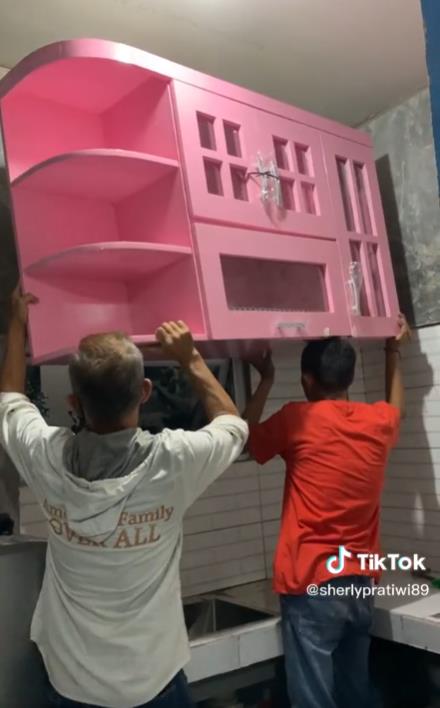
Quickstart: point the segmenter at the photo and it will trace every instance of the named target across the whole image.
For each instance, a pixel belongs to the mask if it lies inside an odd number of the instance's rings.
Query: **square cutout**
[[[288,141],[280,138],[274,137],[273,140],[275,154],[275,158],[278,168],[285,170],[290,170],[289,158],[288,151]]]
[[[231,156],[238,157],[242,157],[242,154],[240,138],[240,126],[235,124],[224,121],[224,129],[226,145],[227,153]]]
[[[307,214],[314,215],[318,215],[318,211],[317,207],[315,189],[315,185],[310,183],[302,182],[302,188],[304,204],[304,209]]]
[[[221,170],[222,166],[221,162],[216,161],[207,159],[204,159],[204,165],[207,189],[207,191],[211,194],[219,196],[223,196],[223,187],[222,183]]]
[[[234,166],[230,167],[231,172],[231,176],[233,195],[235,199],[243,201],[249,201],[247,186],[247,173],[245,168]]]
[[[197,117],[199,134],[199,138],[201,147],[212,150],[216,150],[215,128],[214,127],[215,118],[214,117],[199,113],[197,113]]]
[[[281,179],[280,182],[282,199],[282,203],[284,210],[289,211],[296,211],[295,186],[293,180]]]
[[[297,162],[298,172],[305,176],[313,176],[313,173],[310,147],[299,144],[295,144],[295,150]]]

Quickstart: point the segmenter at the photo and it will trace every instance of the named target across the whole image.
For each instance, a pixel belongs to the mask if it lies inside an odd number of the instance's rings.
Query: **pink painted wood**
[[[95,74],[83,72],[87,79],[87,88],[84,88],[83,76],[71,87],[71,81],[64,82],[65,71],[70,71],[69,66],[76,66],[78,58],[84,67],[86,59],[101,60],[101,66],[109,62],[118,67],[115,72],[120,72],[120,78],[117,82],[117,86],[124,86],[128,76],[123,72],[134,71],[140,77],[140,70],[158,78],[186,83],[238,101],[246,105],[257,106],[261,109],[282,117],[293,118],[298,122],[325,132],[368,146],[372,145],[371,136],[366,133],[281,102],[274,99],[183,66],[139,49],[121,43],[100,39],[80,38],[82,39],[65,40],[42,47],[24,58],[0,83],[0,101],[30,75],[34,77],[57,66],[61,67],[61,77],[48,73],[48,83],[52,91],[54,83],[63,82],[66,99],[70,101],[72,94],[85,96],[83,105],[87,106],[89,97],[101,97],[102,75],[95,80]],[[127,86],[127,93],[143,81],[133,78],[134,85]],[[114,85],[112,79],[105,84],[107,91],[107,85]]]
[[[268,339],[291,337],[313,338],[346,333],[349,326],[344,293],[340,286],[341,274],[337,242],[323,241],[318,242],[303,238],[292,239],[269,233],[255,234],[248,230],[200,224],[195,228],[209,321],[209,331],[213,339],[247,339],[260,338],[263,332]]]
[[[351,334],[356,337],[385,337],[395,333],[399,308],[391,259],[373,153],[370,149],[333,136],[322,135],[322,142],[330,189],[334,206],[334,225],[333,232],[338,235],[344,277],[348,282],[350,265],[353,261],[360,263],[362,278],[358,311],[354,310],[348,292],[348,304],[351,317]]]
[[[394,331],[397,303],[369,136],[124,45],[100,40],[71,40],[43,48],[26,58],[0,82],[0,111],[23,287],[39,296],[40,304],[31,311],[30,327],[32,354],[36,362],[57,360],[75,348],[80,337],[92,331],[123,329],[141,343],[153,341],[155,328],[165,319],[185,318],[200,342],[207,339],[230,342],[230,351],[248,347],[248,341],[351,333],[361,336],[384,336]],[[259,178],[254,175],[258,153],[265,163],[276,162],[284,199],[283,209],[261,203]],[[354,315],[347,289],[348,268],[357,257],[361,262],[366,282],[360,300],[364,315]],[[341,186],[345,173],[347,169],[347,195]]]
[[[186,177],[192,214],[195,219],[236,224],[260,229],[288,232],[293,234],[335,238],[328,230],[331,206],[323,159],[319,133],[299,123],[280,118],[274,115],[181,83],[176,83],[174,89]],[[263,205],[261,200],[262,178],[256,173],[259,155],[267,165],[276,164],[281,183],[282,207],[272,200]]]
[[[33,263],[27,268],[26,273],[34,278],[67,277],[75,277],[80,272],[82,278],[103,280],[113,278],[121,279],[154,275],[157,271],[179,261],[184,257],[193,255],[191,249],[187,247],[148,243],[124,242],[111,242],[84,245],[62,251]]]
[[[166,243],[191,246],[191,242],[181,179],[177,162],[170,159],[125,151],[107,150],[89,150],[56,157],[37,165],[12,182],[12,195],[19,247],[23,269],[35,261],[64,249],[89,243],[115,241],[153,241],[162,239]]]
[[[18,178],[12,181],[12,187],[21,186],[34,191],[100,199],[117,202],[147,187],[179,167],[176,161],[165,158],[126,151],[102,149],[98,150],[85,150],[59,155],[32,167]]]
[[[98,278],[90,276],[88,272],[80,277],[62,269],[58,272],[49,268],[50,274],[42,278],[40,273],[24,275],[24,282],[27,289],[38,294],[41,304],[31,310],[30,340],[35,363],[57,361],[76,348],[80,338],[94,332],[121,330],[134,337],[138,343],[146,344],[154,341],[154,332],[163,321],[175,318],[177,313],[182,313],[198,340],[205,340],[205,323],[197,289],[194,285],[196,280],[196,273],[192,258],[185,255],[179,259],[173,258],[171,262],[159,269],[153,269],[152,264],[153,253],[148,266],[141,275],[131,267],[125,267],[123,274],[109,270],[101,266]]]
[[[3,126],[9,149],[15,156],[10,169],[11,179],[15,178],[35,164],[61,154],[87,149],[109,148],[129,150],[176,158],[177,154],[171,110],[168,82],[139,67],[91,58],[56,62],[26,76],[3,101]]]

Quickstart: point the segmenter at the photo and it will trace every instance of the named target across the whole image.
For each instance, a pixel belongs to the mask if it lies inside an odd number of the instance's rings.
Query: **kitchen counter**
[[[31,619],[41,586],[44,568],[46,549],[46,543],[26,536],[0,536],[0,682],[0,707],[11,708],[25,708],[45,706],[46,679],[37,650],[29,639],[29,635]]]
[[[37,652],[29,640],[29,624],[41,584],[45,558],[45,543],[24,537],[0,537],[0,573],[3,580],[0,590],[2,631],[0,639],[3,659],[0,668],[0,706],[6,705],[12,708],[26,708],[30,705],[38,705],[36,698],[39,691],[43,696],[44,678]],[[218,598],[267,614],[268,619],[206,635],[191,641],[191,661],[188,667],[188,676],[191,683],[196,683],[241,669],[250,671],[255,664],[258,676],[262,676],[262,664],[283,654],[278,598],[272,591],[270,581],[261,581],[211,594]],[[427,598],[405,597],[404,593],[408,585],[420,587],[425,582],[411,578],[407,573],[384,573],[381,585],[395,584],[395,596],[376,597],[376,608],[373,632],[375,636],[440,654],[440,591],[431,588]],[[32,691],[33,703],[29,702],[28,691]]]
[[[201,638],[191,642],[192,658],[188,670],[189,682],[197,682],[220,674],[243,669],[257,663],[276,658],[283,654],[279,611],[279,600],[272,590],[270,581],[265,580],[223,591],[220,595],[232,602],[274,615],[267,620]],[[440,654],[440,591],[430,588],[429,597],[408,597],[407,589],[409,585],[420,588],[425,582],[400,572],[385,572],[380,587],[394,586],[394,595],[376,596],[375,605],[376,609],[373,630],[373,636],[419,648],[435,653]]]

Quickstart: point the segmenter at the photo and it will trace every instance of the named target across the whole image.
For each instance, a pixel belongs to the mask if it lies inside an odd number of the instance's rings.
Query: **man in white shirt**
[[[70,364],[72,388],[71,404],[86,425],[76,436],[68,429],[48,426],[35,406],[25,396],[25,343],[28,305],[37,306],[35,298],[14,293],[4,362],[0,377],[0,441],[26,483],[31,487],[48,520],[49,533],[45,577],[30,632],[42,655],[51,685],[51,705],[60,708],[100,707],[111,708],[185,708],[192,705],[183,670],[190,657],[182,607],[179,576],[183,515],[196,498],[239,456],[247,440],[247,425],[194,346],[190,330],[181,322],[164,323],[156,335],[167,358],[173,358],[186,370],[211,422],[200,431],[166,430],[155,437],[138,429],[139,406],[149,398],[152,383],[144,379],[143,357],[131,340],[122,334],[94,335],[83,340]]]

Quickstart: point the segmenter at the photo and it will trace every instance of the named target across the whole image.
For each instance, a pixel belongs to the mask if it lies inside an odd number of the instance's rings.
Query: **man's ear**
[[[82,407],[78,398],[74,393],[68,395],[67,400],[69,410],[73,411],[78,417],[82,417],[83,415]]]
[[[153,387],[151,380],[147,379],[146,378],[143,382],[141,404],[143,404],[147,402],[151,396],[152,391]]]
[[[308,373],[303,373],[302,376],[302,383],[303,387],[311,388],[314,384],[314,379],[312,375]]]
[[[302,387],[305,395],[308,400],[312,400],[315,384],[314,379],[312,375],[307,373],[302,373],[301,378]]]

